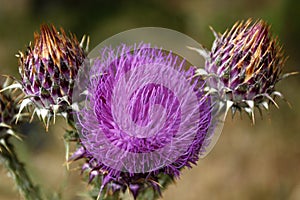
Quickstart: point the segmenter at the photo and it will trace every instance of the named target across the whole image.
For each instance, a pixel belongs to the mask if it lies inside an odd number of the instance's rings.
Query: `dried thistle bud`
[[[261,108],[267,109],[270,102],[277,105],[273,98],[276,96],[283,98],[282,94],[275,90],[275,84],[287,75],[282,76],[282,69],[286,59],[282,49],[277,40],[273,38],[270,32],[270,26],[261,20],[254,22],[250,19],[245,22],[237,22],[232,28],[221,35],[213,31],[216,37],[211,51],[206,53],[206,70],[210,77],[210,86],[218,92],[222,100],[227,101],[227,109],[231,108],[233,113],[237,110],[241,111],[244,110],[251,116],[254,122],[254,108],[257,107],[261,112]],[[205,51],[198,52],[205,55]]]
[[[29,45],[25,53],[20,52],[18,56],[19,58],[19,71],[21,76],[23,92],[29,97],[24,101],[24,104],[34,103],[36,107],[35,112],[43,121],[47,128],[51,117],[60,114],[64,115],[70,109],[73,85],[74,85],[74,80],[80,67],[83,63],[86,57],[86,53],[83,47],[85,36],[80,44],[72,33],[69,38],[61,27],[60,32],[58,32],[54,26],[42,25],[40,28],[41,33],[34,33],[34,45]]]
[[[20,121],[24,115],[25,114],[19,114],[19,102],[24,96],[22,92],[17,88],[11,87],[14,83],[15,82],[11,79],[3,76],[0,76],[0,152],[2,147],[7,148],[8,148],[7,143],[8,138],[12,136],[17,138],[20,139],[20,138],[15,131],[15,128],[14,128],[16,120],[19,116]]]

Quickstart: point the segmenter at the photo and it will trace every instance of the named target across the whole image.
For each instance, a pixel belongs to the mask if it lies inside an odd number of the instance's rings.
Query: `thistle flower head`
[[[73,155],[71,159],[86,157],[91,171],[91,179],[97,174],[104,175],[102,186],[112,183],[121,187],[128,187],[136,197],[138,190],[149,184],[156,189],[160,186],[155,181],[160,173],[174,177],[179,177],[181,169],[195,164],[199,158],[199,154],[205,152],[206,140],[211,123],[211,106],[209,98],[203,93],[204,81],[199,78],[193,78],[195,74],[195,67],[189,65],[189,63],[175,54],[153,47],[149,43],[132,46],[121,45],[117,49],[107,48],[102,49],[99,57],[91,66],[85,106],[78,113],[78,127],[80,131],[82,147]]]
[[[2,76],[0,76],[0,152],[2,147],[7,148],[9,147],[5,145],[8,139],[8,138],[12,136],[16,138],[21,139],[20,138],[15,131],[14,127],[17,118],[18,116],[21,120],[24,115],[19,113],[19,102],[23,97],[24,96],[22,92],[17,88],[10,88],[9,86],[13,85],[14,81],[10,78]]]
[[[19,52],[19,70],[21,77],[23,91],[27,96],[30,101],[27,100],[26,103],[33,103],[36,107],[35,111],[43,120],[48,125],[50,118],[58,113],[63,114],[68,110],[71,104],[72,90],[74,84],[74,80],[80,67],[87,55],[82,47],[83,46],[84,38],[80,44],[72,33],[69,38],[61,27],[60,32],[58,32],[54,26],[42,25],[40,29],[41,33],[34,33],[34,45],[29,45],[25,53]]]
[[[280,93],[275,90],[275,84],[283,77],[281,76],[283,65],[285,60],[282,49],[277,40],[273,38],[270,32],[270,26],[263,21],[252,22],[250,19],[245,22],[238,22],[228,31],[221,35],[215,33],[216,38],[213,45],[212,49],[206,62],[206,69],[209,74],[213,74],[216,78],[212,78],[211,87],[215,88],[220,93],[221,98],[229,102],[233,112],[237,109],[244,110],[254,118],[253,113],[254,107],[265,107],[267,110],[269,102],[276,104],[273,97],[278,96],[283,97]]]

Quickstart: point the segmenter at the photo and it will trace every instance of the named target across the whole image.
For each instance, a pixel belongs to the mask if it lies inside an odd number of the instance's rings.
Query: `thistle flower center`
[[[98,85],[96,97],[95,110],[96,115],[101,128],[105,135],[111,142],[114,145],[124,150],[136,153],[144,153],[151,152],[163,147],[172,140],[179,128],[181,120],[181,113],[180,102],[174,93],[168,88],[161,84],[150,83],[136,89],[128,98],[128,102],[125,104],[124,111],[120,115],[112,113],[112,106],[108,104],[111,100],[112,94],[106,92],[107,85],[101,81]],[[103,77],[106,81],[111,83],[116,81],[113,76],[103,75],[115,80],[109,80]],[[124,73],[121,77],[125,77]]]

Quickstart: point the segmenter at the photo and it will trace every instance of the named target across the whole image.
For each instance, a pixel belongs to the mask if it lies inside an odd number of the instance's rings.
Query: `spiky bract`
[[[22,99],[24,96],[22,92],[19,88],[11,87],[9,87],[17,83],[13,79],[8,77],[0,76],[0,150],[1,152],[1,148],[5,148],[9,151],[7,144],[7,140],[12,136],[17,138],[20,139],[20,138],[16,132],[15,127],[17,118],[21,122],[26,114],[22,113],[19,113],[20,104],[19,103]]]

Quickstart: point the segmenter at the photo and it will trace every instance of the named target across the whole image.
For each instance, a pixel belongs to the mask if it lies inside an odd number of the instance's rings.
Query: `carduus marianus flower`
[[[57,114],[63,115],[65,117],[71,109],[72,104],[71,100],[74,81],[80,67],[83,63],[86,57],[86,51],[83,47],[85,40],[85,35],[82,39],[81,43],[77,42],[76,36],[70,33],[70,38],[66,35],[65,31],[61,28],[59,33],[53,25],[41,25],[40,33],[34,33],[34,45],[29,44],[29,45],[25,53],[21,52],[17,55],[19,58],[19,70],[21,77],[21,82],[22,88],[26,96],[23,101],[22,106],[29,104],[34,104],[35,108],[34,112],[42,119],[47,129],[49,124],[50,119]]]
[[[93,61],[88,71],[90,79],[87,84],[85,92],[77,92],[77,94],[86,94],[86,102],[77,114],[78,120],[78,126],[82,146],[72,156],[70,160],[85,158],[87,162],[84,166],[84,170],[89,169],[90,181],[98,176],[102,177],[101,192],[105,187],[107,191],[124,191],[128,189],[136,199],[139,192],[148,187],[153,188],[156,193],[160,193],[161,176],[165,178],[169,177],[171,179],[179,177],[181,169],[187,167],[189,168],[198,161],[200,155],[204,153],[209,142],[212,119],[210,98],[202,91],[206,83],[199,77],[194,77],[196,68],[176,54],[143,43],[131,46],[121,45],[115,49],[107,47],[101,50],[98,58]],[[80,86],[81,81],[76,80]]]
[[[9,151],[7,144],[8,139],[12,136],[18,139],[20,139],[19,135],[16,132],[16,119],[19,118],[19,122],[23,121],[23,120],[26,115],[26,113],[19,113],[19,110],[20,106],[19,101],[23,100],[24,95],[20,89],[19,88],[9,87],[11,86],[15,86],[13,85],[18,83],[12,79],[12,78],[4,76],[0,76],[0,154],[2,148],[6,148]]]
[[[221,101],[226,102],[227,110],[231,109],[234,115],[236,110],[242,111],[243,110],[247,112],[254,122],[254,107],[258,108],[260,112],[262,108],[268,109],[270,101],[278,108],[274,98],[277,96],[283,99],[283,95],[275,89],[276,84],[282,79],[294,73],[286,74],[282,73],[283,67],[286,60],[282,48],[277,39],[273,37],[270,31],[270,26],[262,20],[254,22],[250,19],[246,21],[236,22],[230,30],[222,34],[218,34],[213,30],[215,38],[212,48],[210,52],[204,49],[198,50],[206,59],[206,64],[205,68],[210,80],[210,91],[214,91],[218,93]]]

